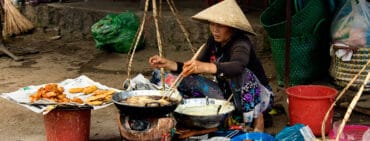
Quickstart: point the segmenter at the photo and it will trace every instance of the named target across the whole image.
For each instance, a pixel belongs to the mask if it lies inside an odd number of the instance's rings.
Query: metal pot
[[[212,128],[217,127],[221,124],[219,123],[224,120],[227,116],[230,113],[235,109],[232,103],[231,103],[227,101],[218,99],[210,98],[190,98],[188,99],[183,99],[183,103],[182,103],[175,109],[174,113],[173,113],[176,120],[180,123],[189,128]],[[219,111],[218,111],[221,106],[222,106],[221,110]]]
[[[144,117],[153,117],[162,116],[174,111],[180,102],[181,101],[181,97],[178,93],[177,91],[169,97],[170,104],[163,105],[154,103],[147,104],[143,106],[144,105],[135,105],[123,102],[127,99],[127,98],[137,96],[151,96],[162,97],[165,91],[155,90],[134,90],[132,91],[127,91],[115,93],[112,98],[112,100],[120,112],[122,114],[131,116]]]

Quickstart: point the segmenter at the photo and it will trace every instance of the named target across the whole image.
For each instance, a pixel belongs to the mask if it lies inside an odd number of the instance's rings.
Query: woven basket
[[[330,68],[330,74],[334,79],[334,83],[342,87],[345,87],[362,68],[367,62],[370,58],[369,54],[370,50],[370,48],[362,47],[353,53],[351,61],[343,61],[339,58],[333,55],[331,60],[332,60]],[[350,88],[354,90],[358,90],[361,86],[366,76],[368,71],[365,70],[351,86]],[[370,83],[367,83],[365,87],[365,92],[370,92]],[[366,69],[369,70],[369,68]]]
[[[318,21],[326,17],[328,13],[329,9],[325,7],[325,1],[321,0],[310,0],[304,8],[299,11],[296,11],[292,17],[291,24],[291,36],[294,37],[301,36],[308,33],[311,33],[315,26]],[[286,0],[275,0],[261,15],[260,20],[262,25],[268,34],[272,38],[282,38],[285,36],[286,16]]]
[[[289,85],[295,85],[311,83],[312,81],[316,80],[326,73],[330,62],[328,57],[327,60],[321,56],[325,56],[325,47],[319,45],[318,37],[309,33],[308,35],[297,37],[291,37],[290,56],[290,68]],[[273,58],[277,72],[278,84],[280,86],[284,85],[285,61],[285,39],[274,39],[270,38],[272,48],[272,52]]]
[[[342,81],[339,80],[335,81],[335,84],[341,87],[346,87],[349,82],[350,81]],[[357,90],[355,91],[359,90],[360,86],[361,88],[362,82],[360,83],[353,83],[350,88],[352,90]],[[364,88],[364,92],[366,92],[366,93],[370,92],[370,86],[368,85],[367,84]]]
[[[313,30],[309,32],[302,36],[295,37],[291,37],[290,52],[290,68],[289,85],[294,85],[305,84],[310,83],[316,80],[325,74],[326,74],[330,64],[329,47],[328,40],[329,42],[329,36],[324,36],[329,32],[328,29],[330,22],[325,19],[320,19],[315,25]],[[283,86],[284,82],[285,64],[285,38],[281,38],[277,39],[270,38],[273,58],[277,72],[278,85]]]

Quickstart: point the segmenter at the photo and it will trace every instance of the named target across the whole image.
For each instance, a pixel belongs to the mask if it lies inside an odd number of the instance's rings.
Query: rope
[[[127,78],[125,82],[123,83],[126,83],[131,77],[132,63],[135,52],[141,36],[142,34],[145,23],[148,10],[149,0],[146,0],[145,4],[144,13],[139,29],[135,36],[135,42],[132,44],[131,45],[130,50],[128,56],[130,56],[130,58],[128,64]]]
[[[130,83],[132,64],[135,52],[144,28],[148,11],[149,1],[150,0],[146,0],[145,2],[145,6],[144,13],[139,29],[135,36],[135,42],[131,45],[130,50],[128,56],[130,56],[129,62],[128,63],[127,78],[123,85],[125,86],[126,82]],[[154,21],[155,26],[156,30],[157,43],[159,51],[159,56],[163,58],[163,47],[158,22],[158,17],[161,16],[162,12],[162,0],[160,0],[160,5],[159,9],[160,15],[157,14],[157,7],[156,0],[152,0],[152,4]],[[170,8],[172,13],[175,17],[177,22],[180,26],[181,29],[184,34],[192,52],[195,53],[195,50],[189,38],[189,34],[183,25],[179,18],[178,12],[177,8],[176,8],[173,0],[167,0],[167,2]],[[164,68],[161,68],[161,75],[162,87],[164,90],[165,86]]]
[[[156,30],[157,43],[159,51],[159,56],[162,57],[163,57],[163,50],[161,38],[158,22],[158,18],[157,9],[156,0],[153,0],[152,3],[153,8],[153,12],[154,22]],[[164,68],[159,69],[161,70],[161,74],[162,88],[164,91],[165,87],[165,81],[164,72]]]
[[[176,20],[185,36],[186,39],[188,43],[193,54],[195,53],[195,50],[189,38],[189,34],[188,32],[183,25],[179,18],[179,16],[177,12],[178,12],[174,3],[173,0],[167,0],[167,2],[170,8],[173,15],[175,16]]]
[[[170,0],[171,4],[173,7],[176,13],[179,13],[178,10],[175,5],[173,0]]]

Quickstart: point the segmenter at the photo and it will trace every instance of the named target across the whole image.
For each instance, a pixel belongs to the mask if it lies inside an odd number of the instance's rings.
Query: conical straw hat
[[[206,21],[207,21],[224,25],[236,28],[250,33],[254,35],[256,35],[248,20],[238,5],[235,0],[224,0],[200,12],[193,16],[191,17],[197,20]]]

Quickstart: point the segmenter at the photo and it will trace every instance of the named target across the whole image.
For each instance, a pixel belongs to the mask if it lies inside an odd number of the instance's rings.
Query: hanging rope
[[[175,5],[173,0],[170,0],[170,2],[174,9],[176,13],[179,13],[178,10]]]
[[[179,16],[177,12],[178,12],[174,3],[173,0],[167,0],[167,2],[170,8],[173,15],[175,16],[176,20],[185,36],[186,39],[193,54],[195,53],[195,50],[190,40],[188,31],[185,28],[180,20]]]
[[[138,31],[135,36],[135,41],[131,46],[128,55],[130,58],[128,62],[127,78],[124,82],[123,85],[126,90],[130,85],[131,72],[132,68],[132,64],[135,52],[144,28],[148,11],[149,4],[149,0],[146,0],[145,3],[144,14]],[[156,30],[157,43],[159,51],[159,56],[163,58],[163,47],[158,22],[158,17],[161,16],[162,12],[162,0],[160,0],[160,15],[157,14],[157,5],[156,0],[152,0],[152,6],[154,21],[155,26]],[[195,53],[195,50],[189,38],[189,34],[185,28],[184,27],[179,18],[178,11],[175,6],[173,0],[167,0],[167,2],[171,10],[171,11],[175,17],[178,24],[179,24],[181,29],[184,34],[192,52]],[[164,90],[165,86],[164,68],[161,68],[161,75],[162,87]]]
[[[157,43],[159,51],[159,56],[162,57],[163,57],[163,50],[161,36],[159,31],[158,18],[157,9],[156,0],[153,0],[152,2],[153,12],[154,22],[156,30]],[[164,91],[165,87],[165,81],[164,72],[164,68],[162,68],[160,69],[161,73],[162,88]]]
[[[140,38],[142,35],[143,30],[146,20],[146,18],[148,10],[149,0],[146,0],[145,5],[143,17],[138,31],[137,32],[134,39],[135,39],[135,42],[132,43],[130,49],[128,56],[130,56],[129,62],[128,63],[127,78],[124,82],[123,84],[124,88],[129,88],[125,86],[127,85],[130,86],[130,82],[132,66],[132,63],[137,46],[139,42]]]

